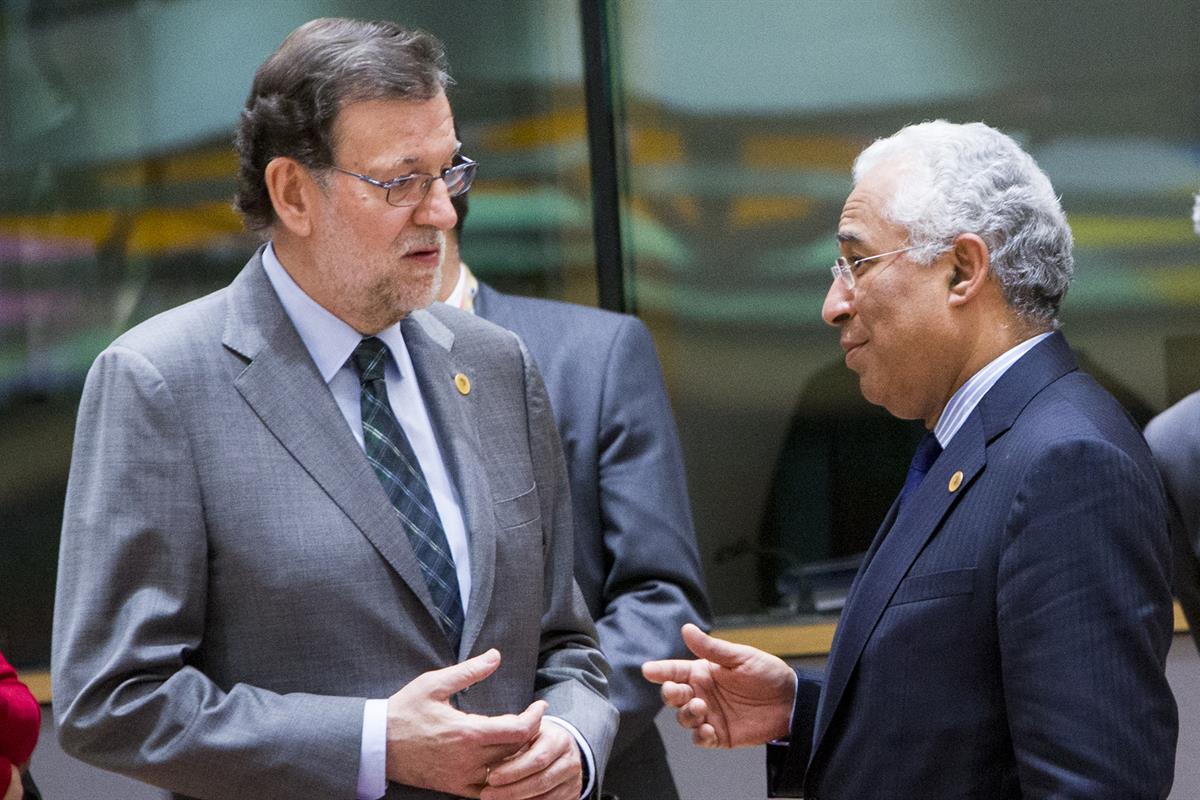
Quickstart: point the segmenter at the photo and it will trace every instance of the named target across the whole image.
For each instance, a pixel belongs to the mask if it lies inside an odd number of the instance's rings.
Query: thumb
[[[697,656],[724,667],[733,669],[756,653],[756,649],[747,645],[738,644],[710,636],[693,624],[689,623],[684,625],[681,632],[684,642],[690,651]]]
[[[526,731],[528,738],[533,738],[540,728],[541,721],[549,705],[543,700],[536,700],[518,715],[517,719],[519,727]]]
[[[453,695],[485,679],[495,672],[501,662],[501,654],[493,647],[484,653],[448,667],[425,673],[430,682],[430,696],[435,699],[444,701]]]

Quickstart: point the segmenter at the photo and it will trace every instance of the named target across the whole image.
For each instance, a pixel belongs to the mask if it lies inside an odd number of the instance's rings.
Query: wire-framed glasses
[[[387,203],[392,206],[403,207],[413,206],[422,202],[436,179],[444,180],[449,197],[457,197],[468,191],[474,179],[478,165],[477,162],[462,155],[457,155],[458,163],[441,170],[439,174],[415,173],[397,177],[387,181],[380,181],[368,176],[333,166],[333,170],[343,173],[385,190]]]
[[[914,245],[908,247],[875,255],[868,256],[851,261],[844,257],[838,257],[831,269],[832,275],[835,280],[840,279],[847,290],[854,290],[856,283],[855,271],[865,262],[891,257],[913,250],[923,245]]]

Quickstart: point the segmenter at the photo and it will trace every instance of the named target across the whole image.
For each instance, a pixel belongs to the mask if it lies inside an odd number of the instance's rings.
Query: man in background
[[[1164,411],[1147,425],[1145,434],[1163,479],[1170,507],[1173,560],[1173,588],[1183,610],[1196,646],[1200,650],[1200,539],[1200,392],[1195,392]]]
[[[1010,137],[979,123],[960,125],[939,121],[907,127],[860,153],[836,234],[841,252],[823,310],[867,399],[900,418],[922,420],[928,432],[851,588],[824,673],[792,669],[775,656],[686,629],[684,638],[701,660],[651,662],[643,668],[701,746],[727,747],[777,742],[768,748],[768,781],[774,794],[834,800],[868,798],[1166,798],[1172,783],[1178,718],[1164,666],[1172,635],[1170,555],[1164,494],[1148,446],[1119,404],[1077,365],[1057,320],[1073,269],[1072,234],[1049,179]]]
[[[248,227],[269,238],[229,287],[140,324],[108,347],[92,366],[83,392],[64,517],[52,657],[56,720],[64,750],[93,764],[197,798],[544,798],[575,800],[597,788],[617,719],[605,696],[607,668],[573,577],[567,476],[548,400],[537,370],[514,336],[459,311],[435,304],[444,236],[456,219],[449,197],[469,189],[475,164],[461,155],[445,90],[448,80],[441,44],[428,34],[385,23],[323,18],[298,27],[258,70],[238,128],[239,188],[236,204]]]
[[[459,247],[469,205],[466,194],[451,198],[459,217],[447,240],[440,299],[519,334],[544,377],[564,447],[573,503],[576,578],[598,629],[601,647],[612,666],[610,697],[620,713],[620,724],[605,777],[605,790],[624,800],[667,800],[678,797],[654,718],[661,707],[656,690],[641,677],[640,666],[647,659],[683,656],[686,652],[678,630],[687,621],[707,628],[710,617],[692,523],[680,446],[654,345],[644,325],[634,317],[566,303],[506,295],[477,280],[461,258]]]

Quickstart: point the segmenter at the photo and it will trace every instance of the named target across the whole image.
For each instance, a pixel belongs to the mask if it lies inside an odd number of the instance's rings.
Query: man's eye
[[[416,176],[412,175],[407,175],[394,178],[388,181],[386,185],[390,188],[402,188],[411,184]]]

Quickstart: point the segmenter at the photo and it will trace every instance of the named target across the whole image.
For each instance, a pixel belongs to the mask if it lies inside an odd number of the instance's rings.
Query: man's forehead
[[[340,150],[356,150],[361,157],[368,158],[378,166],[402,166],[449,158],[459,149],[452,112],[443,93],[428,100],[384,99],[353,102],[341,109],[334,126],[336,148]]]

